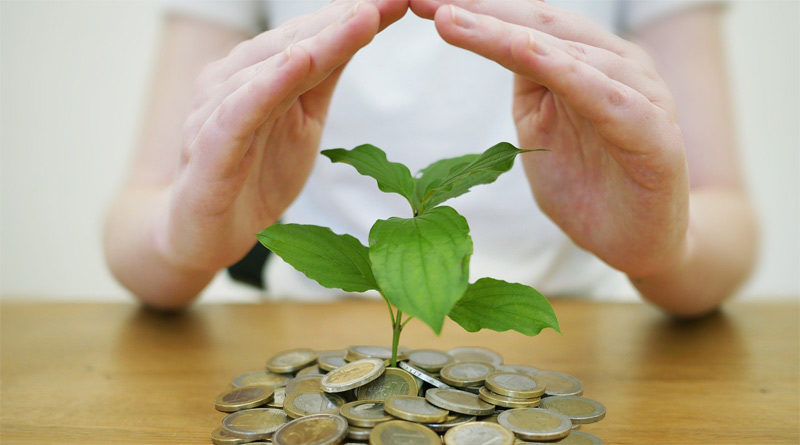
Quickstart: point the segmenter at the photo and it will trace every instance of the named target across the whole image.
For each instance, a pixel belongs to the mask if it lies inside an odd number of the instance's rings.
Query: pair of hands
[[[579,245],[632,277],[647,277],[678,266],[688,249],[688,169],[672,96],[644,51],[582,17],[533,0],[492,1],[488,0],[338,0],[310,15],[299,17],[236,46],[227,57],[208,66],[199,78],[195,105],[185,124],[181,161],[167,205],[157,224],[155,236],[160,251],[173,264],[190,269],[217,270],[237,261],[253,246],[253,234],[276,221],[301,190],[313,166],[332,93],[346,62],[381,30],[403,16],[410,7],[416,15],[433,20],[442,39],[499,63],[515,73],[513,114],[521,148],[550,148],[550,152],[522,158],[534,195],[541,209]]]

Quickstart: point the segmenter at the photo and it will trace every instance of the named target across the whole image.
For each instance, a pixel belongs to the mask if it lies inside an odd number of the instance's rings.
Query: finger
[[[492,16],[506,22],[536,29],[562,39],[581,43],[602,48],[621,55],[631,55],[634,45],[606,30],[596,23],[581,15],[554,7],[541,1],[527,0],[410,0],[411,9],[418,15],[424,18],[432,19],[440,6],[451,4],[473,12]]]
[[[495,61],[516,71],[513,67],[515,63],[511,53],[511,40],[514,35],[530,33],[535,40],[557,48],[572,57],[597,69],[611,78],[629,86],[640,92],[653,101],[659,102],[663,99],[664,89],[656,80],[656,76],[647,71],[645,67],[633,60],[622,57],[611,51],[577,42],[567,41],[537,30],[505,22],[490,16],[472,13],[464,9],[450,5],[441,8],[436,12],[435,21],[437,30],[444,40],[454,45],[477,53]]]
[[[256,129],[268,121],[277,117],[291,105],[299,95],[321,82],[346,61],[360,48],[369,42],[377,31],[379,20],[378,14],[374,7],[363,5],[353,11],[352,18],[344,23],[330,25],[314,37],[299,42],[274,58],[275,69],[264,69],[224,99],[202,126],[190,148],[198,153],[196,157],[201,167],[211,167],[221,175],[225,176],[236,173],[239,163],[249,148],[247,142]]]
[[[377,7],[381,18],[380,29],[384,28],[403,16],[407,9],[407,0],[338,0],[327,5],[315,12],[294,18],[271,30],[265,32],[253,38],[238,45],[222,60],[212,63],[201,76],[201,82],[207,85],[222,81],[245,67],[258,63],[282,51],[289,46],[311,37],[330,25],[339,21],[351,11],[357,3],[369,3]]]

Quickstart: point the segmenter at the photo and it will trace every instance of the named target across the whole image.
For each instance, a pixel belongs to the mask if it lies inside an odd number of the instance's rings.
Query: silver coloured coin
[[[347,421],[341,416],[330,414],[317,414],[299,418],[287,423],[276,431],[272,439],[274,445],[294,445],[298,444],[311,445],[332,445],[339,444],[347,433]]]
[[[323,390],[327,392],[335,393],[342,392],[365,385],[381,376],[385,369],[384,360],[371,358],[354,361],[334,370],[325,375],[320,382]]]
[[[444,445],[514,445],[515,441],[515,437],[513,433],[505,427],[496,423],[488,422],[472,422],[455,427],[447,431],[444,437]]]
[[[481,347],[459,347],[448,350],[446,353],[453,357],[456,362],[482,362],[489,363],[495,366],[500,366],[503,362],[502,357],[497,353],[489,349]]]
[[[542,371],[537,368],[525,365],[515,365],[501,365],[495,368],[499,371],[508,372],[512,372],[524,374],[531,376],[535,376]]]
[[[291,395],[293,393],[298,390],[306,391],[307,390],[323,390],[320,383],[323,377],[322,375],[314,374],[309,374],[311,375],[299,376],[289,380],[286,385],[285,390],[285,396]]]
[[[252,440],[265,439],[269,438],[277,429],[287,422],[288,418],[284,412],[278,409],[268,408],[258,408],[235,412],[225,417],[222,422],[222,427],[225,432],[236,437]]]
[[[285,398],[286,394],[286,390],[284,386],[284,388],[276,388],[274,392],[273,399],[267,405],[274,408],[282,408]]]
[[[564,396],[571,395],[580,396],[583,392],[583,384],[576,378],[563,373],[552,371],[543,371],[536,375],[536,379],[545,384],[545,395],[550,396]]]
[[[556,442],[549,441],[545,442],[519,441],[514,445],[521,445],[525,444],[536,445],[551,445],[555,443],[562,445],[603,445],[603,441],[597,436],[584,432],[573,430],[568,436]]]
[[[437,379],[426,372],[406,362],[399,362],[398,366],[412,374],[412,375],[426,383],[438,388],[450,388],[452,387],[443,382]]]
[[[495,371],[493,365],[483,362],[459,362],[443,367],[439,377],[446,383],[452,386],[464,387],[477,385],[482,383],[486,378],[490,374]]]
[[[457,413],[451,413],[447,417],[444,422],[436,423],[426,423],[425,425],[433,430],[438,433],[442,433],[446,431],[455,426],[470,422],[474,422],[476,420],[475,416],[466,415]]]
[[[504,411],[498,415],[497,420],[498,423],[514,432],[519,438],[529,440],[550,441],[560,439],[567,436],[571,431],[572,424],[570,420],[567,416],[547,410],[538,408],[517,408]]]
[[[310,349],[304,348],[283,351],[270,358],[267,362],[266,366],[269,371],[277,373],[282,373],[295,372],[312,364],[317,360],[316,352]]]
[[[495,406],[485,402],[476,395],[471,393],[454,389],[431,388],[426,393],[425,398],[431,404],[450,411],[463,414],[479,416],[491,415],[495,410]]]
[[[577,425],[582,424],[594,423],[604,418],[606,413],[605,407],[600,403],[596,401],[578,396],[553,396],[542,399],[541,407],[545,409],[563,414],[569,417],[573,424]]]
[[[273,373],[265,370],[261,370],[240,374],[232,379],[231,384],[234,388],[245,386],[251,386],[255,385],[260,386],[266,386],[276,388],[285,386],[287,381],[291,379],[291,375]]]
[[[445,352],[431,349],[423,349],[421,350],[413,350],[408,355],[408,361],[413,365],[430,372],[437,372],[438,370],[454,361],[453,357],[446,353]]]
[[[327,371],[331,371],[348,363],[345,359],[347,351],[345,350],[339,350],[337,351],[327,351],[318,353],[318,365],[321,370]]]

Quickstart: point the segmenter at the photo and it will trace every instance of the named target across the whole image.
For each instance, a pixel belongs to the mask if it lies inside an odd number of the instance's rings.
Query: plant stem
[[[401,323],[402,316],[402,312],[398,308],[396,317],[394,318],[393,329],[392,350],[391,367],[397,367],[397,353],[399,342],[400,335],[403,327]]]

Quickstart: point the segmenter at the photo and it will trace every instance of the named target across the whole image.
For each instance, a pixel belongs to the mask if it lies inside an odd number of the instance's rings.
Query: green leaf
[[[432,209],[424,214],[413,218],[391,218],[387,220],[379,220],[373,225],[369,237],[369,253],[374,275],[384,296],[400,310],[425,322],[438,334],[441,330],[444,318],[468,287],[469,261],[473,247],[466,220],[452,208],[444,206]]]
[[[417,195],[420,201],[420,206],[424,209],[429,209],[447,200],[461,195],[469,191],[471,187],[482,184],[488,184],[494,182],[499,176],[512,168],[515,158],[518,154],[535,150],[521,150],[507,142],[501,142],[491,147],[481,154],[476,156],[468,163],[464,164],[459,161],[469,158],[463,156],[461,157],[448,159],[435,163],[423,170],[423,175],[417,179]],[[447,172],[443,171],[449,164],[450,168]],[[433,175],[438,175],[441,179],[436,179]]]
[[[465,293],[449,313],[449,317],[469,332],[475,332],[483,328],[499,331],[513,330],[529,336],[536,335],[543,329],[548,327],[560,332],[558,321],[552,308],[546,298],[533,288],[522,284],[512,283],[490,278],[483,278],[470,285]]]
[[[397,193],[405,197],[414,210],[418,204],[414,192],[414,179],[409,170],[405,165],[388,161],[385,152],[372,144],[363,144],[351,150],[341,149],[343,148],[325,150],[320,152],[334,162],[339,162],[351,165],[361,174],[375,179],[380,190],[387,193]]]
[[[472,162],[480,156],[480,154],[468,154],[457,157],[443,159],[433,163],[421,170],[420,170],[416,179],[415,190],[418,201],[422,202],[425,196],[424,195],[433,185],[437,185],[443,181],[451,171],[462,168]]]
[[[312,225],[288,224],[274,224],[256,235],[260,242],[296,269],[325,287],[341,289],[348,292],[361,292],[378,288],[370,266],[368,249],[353,236],[336,234],[329,228]]]

